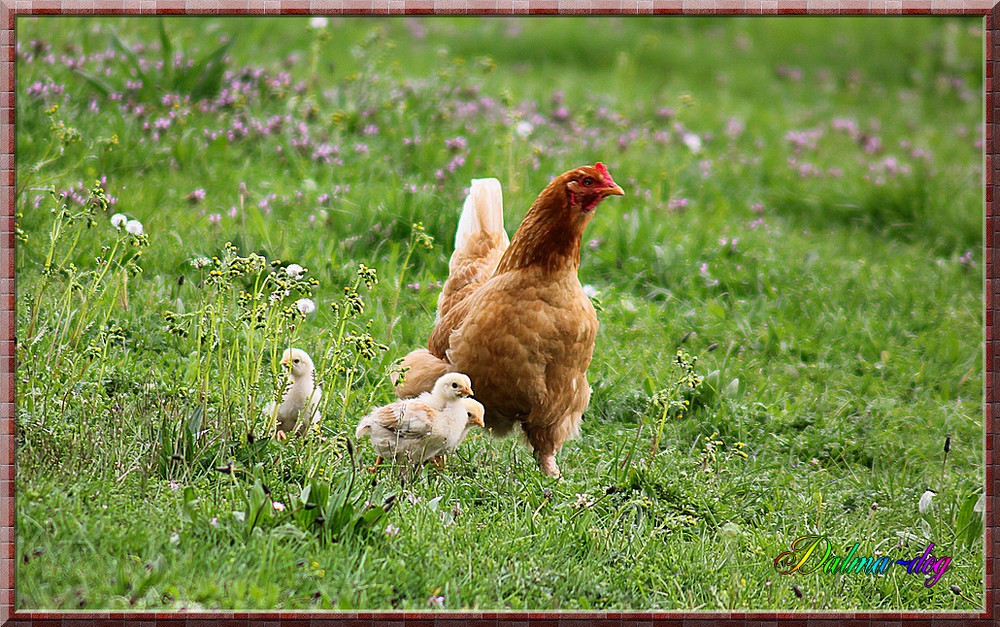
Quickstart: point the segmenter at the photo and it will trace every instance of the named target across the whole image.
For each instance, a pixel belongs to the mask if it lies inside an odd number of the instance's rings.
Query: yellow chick
[[[285,350],[282,356],[281,365],[289,370],[289,381],[283,394],[281,404],[276,406],[274,400],[267,404],[264,413],[276,421],[276,437],[281,441],[290,433],[305,434],[310,424],[316,425],[320,422],[319,404],[322,397],[322,389],[315,385],[315,374],[313,362],[307,353],[300,349],[289,348]]]

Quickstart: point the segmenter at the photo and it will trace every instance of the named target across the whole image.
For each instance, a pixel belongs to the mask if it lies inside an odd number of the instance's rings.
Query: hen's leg
[[[564,442],[578,431],[580,416],[573,414],[569,414],[552,421],[538,419],[532,414],[522,425],[527,439],[534,449],[534,456],[538,463],[540,470],[548,476],[559,477],[560,472],[555,460],[555,456],[561,448]]]

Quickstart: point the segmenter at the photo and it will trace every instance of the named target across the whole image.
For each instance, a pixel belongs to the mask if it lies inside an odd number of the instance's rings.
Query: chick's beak
[[[460,390],[465,396],[472,397],[473,395],[473,390],[468,386],[463,386]]]
[[[485,428],[485,425],[482,417],[475,416],[472,422],[472,424],[479,426],[481,428]]]

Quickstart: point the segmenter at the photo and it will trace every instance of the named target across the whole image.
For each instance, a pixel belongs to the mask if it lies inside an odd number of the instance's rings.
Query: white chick
[[[375,409],[361,420],[356,431],[356,436],[359,440],[368,434],[378,456],[375,467],[385,458],[393,459],[397,462],[406,461],[415,466],[421,464],[444,448],[448,439],[443,435],[434,432],[434,424],[439,415],[438,411],[426,404],[414,399],[410,399],[397,402]]]
[[[449,454],[455,451],[465,438],[473,426],[484,428],[484,418],[485,410],[482,404],[470,398],[461,398],[455,404],[454,417],[447,431],[447,442],[443,452]]]
[[[471,393],[471,382],[467,376],[459,373],[450,373],[439,378],[431,392],[425,393],[414,399],[403,400],[375,409],[360,421],[356,433],[358,439],[368,435],[377,454],[376,467],[385,458],[390,458],[398,462],[405,460],[412,465],[421,465],[429,459],[442,454],[448,450],[449,445],[457,446],[465,435],[470,419],[475,424],[482,424],[482,405],[464,397]],[[466,402],[480,407],[477,414],[475,408],[467,409]]]
[[[463,397],[472,396],[473,394],[471,381],[467,375],[460,373],[447,373],[439,378],[430,392],[425,392],[413,399],[428,405],[439,411],[444,409],[448,403]]]
[[[322,397],[322,389],[315,385],[315,375],[313,362],[307,353],[299,349],[290,348],[285,350],[282,356],[281,365],[289,370],[289,381],[284,391],[281,404],[276,407],[273,400],[265,407],[265,414],[276,420],[276,436],[280,439],[293,432],[299,435],[305,434],[310,424],[316,425],[320,422],[319,404]]]

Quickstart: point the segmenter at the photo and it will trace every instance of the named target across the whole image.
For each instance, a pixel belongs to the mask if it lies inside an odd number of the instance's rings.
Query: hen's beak
[[[612,195],[618,195],[623,196],[625,195],[623,190],[620,186],[616,184],[612,184],[612,185],[601,189],[600,192],[605,197]]]

